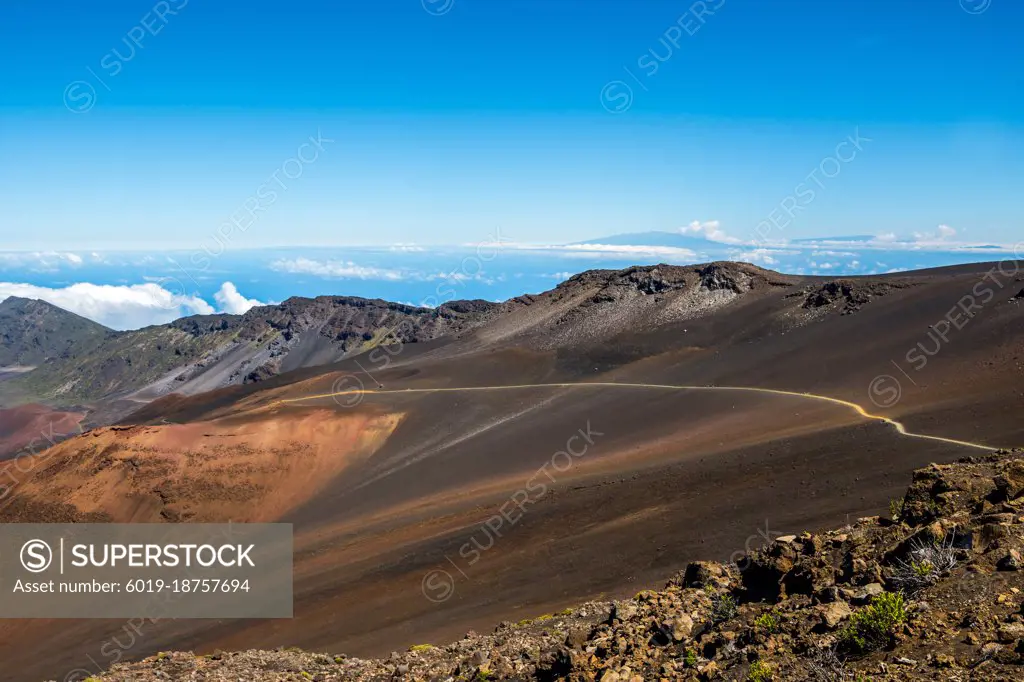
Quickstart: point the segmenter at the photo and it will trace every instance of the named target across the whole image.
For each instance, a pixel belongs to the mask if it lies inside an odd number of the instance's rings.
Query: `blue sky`
[[[496,225],[519,241],[572,241],[612,233],[674,228],[694,220],[719,220],[731,234],[745,233],[855,129],[874,141],[791,226],[791,237],[870,232],[910,233],[948,224],[974,239],[1011,241],[1024,213],[1019,190],[1024,180],[1024,54],[1019,37],[1024,5],[1006,0],[872,1],[858,3],[709,0],[699,20],[688,1],[534,0],[403,0],[270,3],[193,0],[40,3],[16,0],[0,9],[0,51],[6,64],[0,112],[0,148],[7,162],[0,173],[6,197],[3,224],[12,248],[44,248],[57,239],[74,248],[192,247],[207,237],[316,131],[333,140],[245,236],[245,246],[471,242]],[[613,115],[602,106],[602,88],[619,78],[635,91],[629,110]]]
[[[318,249],[363,246],[476,244],[496,231],[513,244],[561,244],[629,232],[679,231],[694,222],[716,225],[711,238],[752,248],[791,239],[865,234],[921,242],[1012,244],[1024,233],[1024,49],[1019,38],[1024,6],[1014,0],[868,0],[844,2],[745,0],[420,0],[252,2],[197,0],[110,0],[104,3],[11,1],[0,6],[0,56],[8,65],[0,79],[0,184],[4,189],[0,249],[42,254],[138,251],[154,256],[173,249],[189,256],[223,240],[238,262],[251,249],[309,247],[301,258],[316,259]],[[399,264],[356,262],[366,251],[321,258],[320,276],[335,272],[334,293],[350,293],[369,279],[339,277],[337,263],[405,272]],[[45,268],[0,272],[7,284],[59,287],[86,280],[45,279]],[[102,282],[132,286],[168,275],[130,271],[103,275]],[[566,273],[593,264],[573,257],[549,270]],[[288,291],[260,293],[261,300],[280,300]]]

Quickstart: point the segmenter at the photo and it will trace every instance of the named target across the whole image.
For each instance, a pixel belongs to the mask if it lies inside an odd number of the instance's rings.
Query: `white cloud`
[[[503,242],[498,248],[504,251],[542,253],[564,258],[587,259],[662,259],[672,262],[693,262],[721,258],[727,254],[732,258],[771,265],[784,265],[787,257],[806,253],[808,257],[825,258],[855,258],[863,256],[865,251],[910,252],[926,249],[938,252],[955,253],[968,249],[974,252],[997,253],[1014,253],[1014,247],[1004,245],[970,244],[954,241],[957,231],[946,225],[939,226],[935,233],[915,234],[914,238],[902,237],[893,232],[884,233],[871,238],[826,237],[793,241],[782,239],[771,241],[742,241],[729,236],[722,230],[718,221],[699,222],[695,221],[678,231],[685,235],[700,235],[708,240],[708,246],[697,250],[675,246],[642,244],[643,234],[636,234],[637,244],[617,244],[583,243],[560,245]]]
[[[188,293],[180,283],[172,278],[163,278],[156,281],[132,285],[100,285],[84,282],[61,288],[45,287],[21,283],[0,282],[0,301],[12,296],[42,300],[117,330],[135,329],[156,324],[164,324],[185,316],[222,312],[240,314],[257,305],[266,305],[257,300],[245,298],[232,282],[225,282],[213,296],[221,310],[216,309],[198,295]]]
[[[543,253],[555,256],[578,258],[600,257],[611,258],[619,258],[639,256],[658,257],[668,257],[691,260],[697,257],[697,253],[689,249],[679,247],[663,246],[616,244],[597,244],[593,243],[579,244],[555,245],[512,243],[504,243],[500,248],[504,250]]]
[[[953,239],[957,233],[956,229],[944,224],[940,224],[937,228],[935,232],[915,232],[913,236],[915,240],[918,244],[932,244],[936,242],[947,242]]]
[[[271,263],[270,268],[275,271],[296,274],[308,274],[328,278],[391,281],[437,281],[462,282],[473,280],[493,284],[495,280],[485,275],[482,270],[471,274],[464,271],[441,272],[428,272],[405,269],[392,269],[361,265],[351,261],[333,260],[322,261],[301,257],[292,259],[279,259]]]
[[[279,259],[271,263],[271,270],[296,274],[307,274],[332,278],[345,278],[371,280],[398,281],[406,279],[406,275],[398,270],[359,265],[350,261],[320,261],[302,257],[290,259]]]
[[[748,251],[730,252],[730,256],[736,260],[755,264],[760,263],[766,265],[774,265],[779,263],[778,259],[771,254],[776,252],[765,248],[761,248]]]
[[[248,299],[241,295],[235,285],[231,282],[224,282],[221,287],[214,295],[215,300],[219,306],[221,311],[230,314],[243,314],[254,307],[267,305],[255,299]]]
[[[388,251],[399,252],[422,252],[426,250],[424,248],[413,243],[397,243],[388,247]]]
[[[810,255],[817,256],[827,255],[848,257],[863,255],[864,251],[888,252],[892,254],[925,251],[932,251],[938,253],[958,254],[962,252],[1004,254],[1014,253],[1014,246],[988,243],[973,243],[955,240],[958,234],[956,229],[944,224],[938,226],[934,232],[915,232],[910,236],[900,236],[893,232],[880,234],[867,241],[835,239],[805,240],[798,243],[793,242],[788,245],[795,248],[814,249]],[[820,249],[843,247],[844,251],[825,251]]]
[[[62,288],[41,287],[28,284],[0,282],[0,299],[12,296],[42,300],[115,329],[133,329],[149,325],[165,323],[186,315],[214,313],[214,308],[201,298],[171,291],[155,283],[140,284],[128,286],[98,285],[90,283],[78,283]]]
[[[680,233],[686,235],[698,235],[713,241],[731,243],[738,243],[739,240],[728,236],[720,227],[720,222],[716,220],[701,222],[696,220],[684,227],[680,228]]]
[[[812,260],[808,262],[810,267],[816,270],[829,270],[836,269],[841,267],[841,263],[835,262],[837,263],[823,262],[820,263]]]
[[[63,266],[69,266],[76,267],[83,264],[83,257],[71,252],[65,252],[47,251],[45,252],[0,252],[0,263],[16,267],[24,267],[37,272],[56,272]]]
[[[831,250],[819,250],[817,251],[813,251],[810,255],[813,257],[831,257],[835,256],[842,257],[850,257],[858,255],[852,252],[837,251]]]
[[[465,282],[475,279],[466,273],[452,270],[450,273],[439,272],[435,274],[427,275],[424,279],[428,281],[438,281],[436,280],[446,281]],[[479,273],[477,273],[477,278],[479,278]]]
[[[697,253],[687,248],[664,246],[629,245],[593,244],[581,244],[562,247],[570,252],[575,251],[587,253],[602,253],[610,255],[628,255],[641,254],[674,256],[690,258],[695,257]]]

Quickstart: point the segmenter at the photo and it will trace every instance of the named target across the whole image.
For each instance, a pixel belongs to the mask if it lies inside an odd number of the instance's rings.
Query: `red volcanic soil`
[[[8,465],[9,479],[23,477],[10,499],[0,501],[0,514],[8,521],[59,522],[88,520],[149,523],[165,521],[210,522],[229,519],[239,522],[273,521],[314,495],[330,480],[371,453],[387,438],[402,418],[399,414],[380,412],[341,413],[302,406],[287,414],[144,426],[95,428],[79,440],[65,442],[50,449],[38,468],[23,474],[27,466]]]
[[[15,679],[61,678],[74,667],[97,671],[119,657],[140,658],[157,650],[298,647],[367,656],[538,615],[598,596],[623,596],[655,585],[693,559],[724,559],[778,535],[831,526],[885,509],[915,467],[983,452],[966,446],[913,438],[846,406],[801,395],[629,387],[535,387],[531,384],[597,382],[756,387],[839,398],[901,422],[911,431],[999,447],[1024,445],[1021,390],[1023,304],[1011,298],[1021,287],[1011,281],[957,328],[941,324],[992,267],[980,265],[896,276],[839,280],[775,276],[743,265],[581,276],[551,292],[510,305],[507,315],[473,332],[384,356],[358,358],[213,395],[156,402],[132,418],[136,425],[100,430],[61,444],[0,507],[0,520],[38,520],[48,514],[99,515],[109,520],[277,518],[296,526],[294,620],[148,623],[127,647],[109,647],[111,636],[125,643],[124,623],[97,621],[0,623],[0,677]],[[289,400],[378,384],[393,392]],[[486,387],[520,386],[506,390],[401,393],[403,389]],[[175,495],[173,504],[144,502],[157,482]],[[931,351],[924,366],[910,358],[921,348]],[[70,508],[53,509],[57,497]]]
[[[0,408],[0,460],[16,456],[22,449],[27,454],[36,453],[63,439],[81,432],[80,424],[86,413],[57,411],[43,405],[29,404],[11,408]]]

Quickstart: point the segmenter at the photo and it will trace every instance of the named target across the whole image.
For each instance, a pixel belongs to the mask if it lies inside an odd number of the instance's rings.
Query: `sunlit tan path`
[[[837,398],[815,394],[754,387],[678,385],[614,382],[569,382],[492,386],[391,389],[356,389],[278,400],[271,404],[294,403],[310,400],[350,395],[492,391],[546,388],[613,388],[706,391],[734,391],[794,397],[836,404],[852,410],[864,418],[885,423],[893,427],[901,436],[936,441],[991,452],[998,449],[988,445],[938,436],[911,432],[900,422],[891,418],[870,413],[859,404]]]

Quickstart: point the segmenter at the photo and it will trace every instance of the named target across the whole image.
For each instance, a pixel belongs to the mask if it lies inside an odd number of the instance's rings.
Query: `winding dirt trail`
[[[833,397],[803,392],[797,392],[755,387],[678,385],[639,383],[601,382],[571,382],[567,383],[550,383],[492,386],[391,389],[357,389],[278,400],[271,404],[297,403],[310,400],[352,395],[395,394],[518,390],[544,388],[611,388],[704,391],[734,391],[793,397],[835,404],[852,410],[865,419],[882,422],[893,427],[900,436],[929,440],[992,452],[998,449],[984,444],[908,431],[904,424],[894,419],[868,412],[859,404]]]

